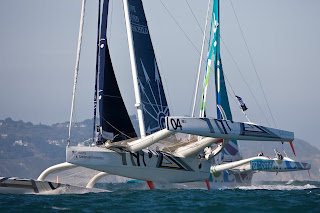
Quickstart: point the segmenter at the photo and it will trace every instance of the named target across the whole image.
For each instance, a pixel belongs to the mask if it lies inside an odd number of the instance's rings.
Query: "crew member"
[[[277,157],[279,160],[283,160],[283,157],[281,153],[279,152],[277,152]]]

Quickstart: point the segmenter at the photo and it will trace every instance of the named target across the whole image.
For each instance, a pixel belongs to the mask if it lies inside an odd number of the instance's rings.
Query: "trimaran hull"
[[[211,166],[211,162],[207,160],[195,158],[181,158],[165,152],[149,150],[144,150],[134,153],[117,148],[93,147],[86,147],[72,146],[67,148],[67,161],[73,164],[113,174],[141,180],[163,183],[176,183],[209,180],[211,188],[216,188],[220,186],[231,187],[239,185],[250,185],[253,174],[260,171],[269,172],[283,172],[307,170],[311,168],[311,164],[300,162],[295,162],[289,159],[280,160],[274,159],[270,159],[266,157],[256,157],[244,160],[242,164],[237,165],[236,162],[229,163],[229,168],[225,168],[218,170],[219,166]]]
[[[158,182],[161,183],[176,183],[196,181],[204,181],[210,178],[210,162],[206,160],[195,158],[180,158],[165,152],[160,151],[144,150],[134,153],[116,148],[86,147],[71,146],[67,148],[67,162],[77,165],[113,174],[141,180]]]
[[[295,171],[308,170],[311,168],[311,164],[308,163],[292,161],[292,160],[286,157],[282,160],[276,159],[270,159],[269,157],[265,157],[255,157],[233,162],[223,164],[219,165],[215,165],[211,166],[211,175],[209,179],[211,188],[227,188],[239,186],[246,186],[251,185],[253,174],[260,172],[290,172]],[[239,166],[234,165],[243,160],[245,163]],[[226,167],[219,170],[219,166]],[[230,169],[225,169],[229,165]]]

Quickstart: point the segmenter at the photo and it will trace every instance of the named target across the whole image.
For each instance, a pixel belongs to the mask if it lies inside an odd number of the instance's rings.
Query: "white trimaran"
[[[219,51],[219,0],[214,0],[212,14],[213,19],[211,28],[210,49],[207,60],[207,68],[201,103],[201,113],[199,118],[189,117],[170,116],[166,99],[144,12],[142,0],[123,0],[123,4],[126,26],[135,97],[141,138],[137,137],[123,101],[114,72],[107,42],[107,24],[109,0],[99,1],[99,25],[97,45],[97,62],[94,117],[94,132],[97,132],[97,138],[93,146],[73,146],[70,142],[66,149],[66,162],[48,168],[41,174],[36,182],[44,182],[47,175],[54,171],[80,166],[100,171],[96,176],[91,179],[87,186],[92,187],[98,179],[106,175],[111,174],[147,181],[150,189],[154,188],[153,182],[166,183],[175,183],[201,181],[206,181],[208,189],[216,183],[220,173],[226,170],[242,168],[236,172],[228,172],[229,176],[235,174],[234,179],[238,182],[241,172],[248,173],[259,170],[280,171],[280,164],[275,164],[276,160],[272,160],[265,157],[256,157],[218,165],[215,158],[221,151],[223,155],[230,154],[232,149],[238,149],[236,140],[293,142],[294,138],[293,132],[266,127],[251,123],[234,122],[232,120],[222,69]],[[215,72],[216,80],[218,114],[216,119],[204,117],[205,104],[207,85],[207,77],[211,69]],[[75,70],[74,87],[69,129],[71,127],[75,92],[80,54],[85,1],[83,0],[77,60]],[[282,166],[287,164],[287,170],[297,170],[310,169],[310,164],[294,162],[290,159],[284,159]],[[178,141],[173,135],[177,132],[201,136],[198,140]],[[98,121],[96,126],[96,114],[98,114]],[[227,182],[223,178],[221,182]]]
[[[234,140],[228,140],[220,145],[224,147],[218,155],[209,147],[204,150],[204,156],[209,159],[214,153],[215,157],[211,167],[212,176],[210,178],[214,187],[230,187],[240,185],[246,185],[251,184],[253,174],[259,171],[274,172],[286,172],[311,169],[311,165],[303,162],[297,162],[287,157],[282,157],[280,152],[276,153],[277,157],[272,159],[263,155],[262,151],[257,157],[243,159],[239,150],[237,139],[241,139],[237,136]],[[220,19],[219,0],[214,0],[213,4],[211,25],[209,37],[207,64],[204,79],[201,100],[200,113],[200,117],[205,117],[207,92],[209,77],[209,73],[213,71],[214,73],[216,95],[217,115],[218,120],[213,120],[210,122],[215,122],[224,135],[230,126],[226,120],[233,120],[228,98],[227,90],[220,55]],[[250,132],[251,136],[258,136],[266,132],[262,128],[250,122],[245,112],[247,108],[241,98],[237,96],[231,87],[231,89],[235,97],[239,102],[240,108],[250,123],[240,125],[241,136]],[[206,22],[203,39],[198,73],[197,84],[193,104],[192,117],[194,117],[195,108],[197,97],[197,91],[201,69],[202,56],[206,35],[207,22]],[[295,152],[291,141],[289,142],[294,154]],[[210,5],[211,0],[209,0],[208,5],[207,18]],[[209,133],[203,133],[207,136],[213,136]],[[199,127],[196,123],[193,125]],[[180,131],[182,132],[189,132],[188,131]]]

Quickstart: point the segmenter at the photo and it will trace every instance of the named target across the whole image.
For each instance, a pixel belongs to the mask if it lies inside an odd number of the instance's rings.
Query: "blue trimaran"
[[[55,165],[47,169],[39,176],[38,180],[31,180],[37,184],[47,184],[46,178],[51,172],[79,166],[101,171],[89,181],[87,187],[91,187],[103,176],[111,174],[147,181],[150,190],[154,188],[154,182],[163,183],[176,183],[202,181],[207,183],[207,188],[214,187],[219,183],[228,184],[250,183],[253,173],[257,171],[293,171],[310,169],[310,164],[293,161],[286,157],[280,160],[260,156],[242,160],[238,149],[237,140],[293,142],[294,136],[292,132],[266,127],[251,123],[236,122],[232,119],[220,56],[219,26],[219,0],[214,0],[213,4],[209,49],[201,102],[200,117],[194,118],[194,109],[191,117],[170,116],[169,110],[155,56],[143,7],[142,0],[123,0],[124,11],[133,81],[140,132],[140,138],[138,138],[128,114],[121,95],[114,72],[107,41],[108,0],[100,0],[99,5],[96,82],[95,90],[94,127],[95,142],[90,146],[80,146],[69,143],[66,149],[67,156],[65,163]],[[210,70],[214,71],[216,91],[217,118],[205,118],[205,107],[208,79]],[[74,94],[76,86],[82,34],[85,0],[83,0],[77,60],[75,69]],[[5,183],[9,179],[0,181],[2,190],[12,183],[23,191],[23,184],[15,182]],[[180,133],[185,133],[185,141],[177,140],[175,134],[184,135]],[[230,160],[221,164],[221,155]],[[211,0],[209,0],[207,16],[208,17]],[[71,111],[73,111],[74,95],[73,96]],[[198,135],[196,139],[187,135]],[[71,112],[70,123],[70,129],[72,118],[73,112]],[[35,190],[31,186],[30,191]]]

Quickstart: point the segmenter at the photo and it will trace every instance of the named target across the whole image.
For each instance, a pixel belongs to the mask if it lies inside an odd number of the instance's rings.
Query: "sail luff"
[[[129,48],[130,61],[131,65],[133,81],[135,97],[136,101],[135,107],[137,108],[138,121],[139,121],[140,134],[141,138],[145,137],[146,136],[146,132],[144,123],[143,114],[141,106],[141,99],[139,90],[138,79],[137,68],[136,61],[133,44],[132,31],[130,21],[129,13],[128,0],[123,0],[124,13],[125,17],[126,29]]]

